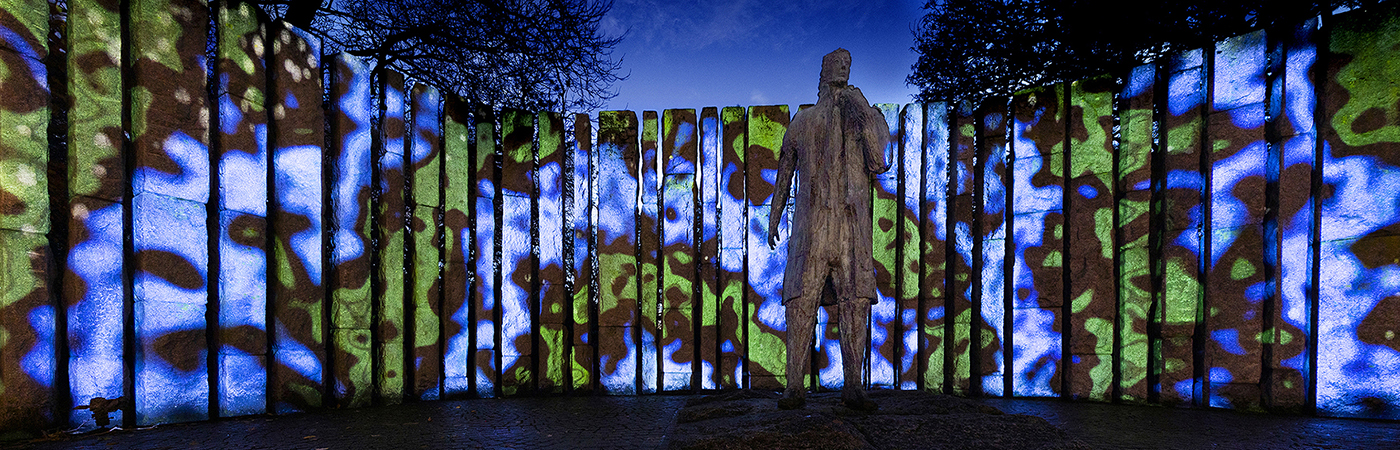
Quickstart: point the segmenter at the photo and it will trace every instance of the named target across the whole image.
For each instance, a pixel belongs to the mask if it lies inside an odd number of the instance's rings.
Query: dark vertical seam
[[[1121,128],[1122,114],[1127,100],[1123,95],[1125,80],[1120,76],[1116,76],[1111,106],[1112,127],[1111,132],[1112,162],[1112,181],[1107,187],[1112,194],[1113,202],[1111,207],[1112,221],[1115,226],[1111,238],[1114,250],[1112,254],[1112,276],[1113,292],[1111,296],[1115,304],[1113,323],[1111,366],[1110,403],[1121,403],[1123,388],[1122,360],[1124,356],[1122,335],[1124,327],[1123,314],[1125,309],[1122,278],[1123,272],[1124,228],[1120,207],[1126,200],[1126,187],[1121,183],[1122,165],[1122,143]]]
[[[1323,165],[1326,145],[1322,129],[1314,122],[1314,144],[1309,197],[1311,209],[1310,266],[1310,279],[1307,291],[1309,305],[1308,353],[1308,378],[1305,408],[1313,414],[1317,414],[1317,398],[1319,343],[1318,331],[1320,324],[1320,278],[1322,209],[1320,203],[1325,200],[1322,196],[1324,185]],[[1324,8],[1319,27],[1315,32],[1313,42],[1315,46],[1316,58],[1312,68],[1314,95],[1313,118],[1322,117],[1327,110],[1324,102],[1327,92],[1326,85],[1332,81],[1330,67],[1332,56],[1330,48],[1332,25],[1330,11]]]
[[[1003,242],[1002,293],[1003,314],[1002,325],[1003,346],[1002,353],[1003,397],[1013,397],[1014,349],[1014,299],[1015,287],[1014,270],[1016,263],[1016,244],[1014,228],[1015,212],[1014,208],[1015,180],[1014,164],[1016,155],[1014,145],[1015,115],[1014,97],[1008,97],[1004,111],[1003,125],[1004,129],[1003,139],[1005,151],[1004,156],[1002,182],[1005,186],[1004,192],[1003,220],[1005,227]]]
[[[1060,100],[1064,124],[1061,147],[1062,170],[1064,174],[1061,181],[1062,211],[1062,224],[1060,236],[1061,244],[1061,263],[1060,267],[1061,285],[1061,380],[1061,398],[1072,399],[1071,389],[1072,383],[1072,346],[1071,336],[1073,331],[1071,275],[1069,269],[1069,261],[1071,241],[1070,234],[1071,222],[1068,217],[1072,210],[1073,199],[1069,189],[1071,182],[1070,172],[1071,168],[1072,99],[1071,82],[1062,82],[1059,86],[1061,91]]]
[[[208,132],[209,181],[208,185],[209,193],[206,205],[206,239],[208,259],[205,276],[207,297],[205,314],[206,364],[206,374],[208,393],[208,418],[220,417],[220,399],[219,392],[221,340],[221,259],[220,247],[222,236],[220,215],[222,197],[220,187],[221,177],[220,166],[222,149],[221,106],[219,93],[220,57],[219,51],[220,37],[218,30],[218,18],[228,5],[221,1],[210,6],[206,22],[206,36],[208,45],[206,52],[206,96],[209,113]]]
[[[321,391],[323,406],[345,406],[348,399],[337,399],[333,388],[336,383],[337,347],[334,342],[332,309],[335,303],[334,291],[341,278],[332,259],[335,243],[334,238],[339,225],[334,209],[338,205],[333,196],[338,170],[338,157],[343,150],[338,139],[333,138],[336,125],[335,115],[339,108],[332,97],[331,79],[334,75],[335,61],[328,69],[323,54],[317,54],[318,76],[322,83],[321,90],[322,147],[321,156],[321,254],[320,258],[322,299],[320,312],[322,349],[325,359],[322,370]]]
[[[122,149],[124,188],[122,199],[122,217],[123,241],[122,262],[123,374],[123,427],[137,426],[135,402],[135,367],[138,350],[135,335],[134,275],[136,274],[135,265],[133,208],[134,192],[132,176],[135,168],[135,147],[132,135],[132,91],[136,84],[132,46],[133,37],[130,0],[120,1],[121,53],[122,128],[123,132]]]
[[[956,299],[961,293],[956,291],[956,276],[959,257],[956,248],[956,241],[957,179],[957,144],[959,132],[957,125],[957,104],[950,102],[944,104],[947,150],[944,155],[947,160],[947,167],[944,174],[946,183],[943,202],[945,213],[943,218],[945,227],[944,254],[944,318],[942,326],[942,338],[940,343],[943,348],[943,393],[952,394],[956,392],[955,385],[957,343],[956,338]]]
[[[414,189],[416,185],[416,172],[412,159],[412,148],[417,132],[417,115],[419,107],[414,89],[406,82],[403,87],[402,93],[404,97],[403,129],[400,152],[403,181],[400,197],[402,201],[402,221],[397,224],[403,236],[403,252],[399,256],[403,260],[401,276],[402,294],[398,300],[402,303],[404,333],[402,343],[403,351],[405,402],[415,402],[423,399],[418,385],[417,346],[416,340],[418,331],[416,316],[417,312],[415,285],[417,281],[416,261],[417,253],[417,238],[420,233],[414,229],[413,225],[417,208]]]
[[[540,337],[541,323],[540,315],[546,305],[542,296],[542,285],[539,268],[541,261],[539,199],[541,193],[540,184],[540,163],[539,154],[541,121],[538,114],[532,114],[529,120],[533,122],[530,159],[530,214],[530,262],[527,266],[530,282],[529,298],[533,299],[528,303],[531,326],[531,345],[530,366],[531,374],[528,389],[535,392],[539,389],[540,379],[544,376],[540,368],[542,350]]]
[[[435,210],[435,230],[438,254],[438,288],[436,293],[437,307],[436,315],[438,319],[437,359],[438,399],[445,399],[447,394],[446,355],[448,314],[446,300],[447,284],[449,280],[446,276],[449,256],[446,250],[449,240],[456,236],[450,236],[445,223],[445,216],[447,207],[446,196],[448,182],[446,169],[447,161],[446,153],[447,131],[445,126],[448,115],[446,96],[440,95],[434,106],[438,112],[435,126],[437,130],[438,185],[437,190],[438,206]],[[455,244],[461,246],[460,241]]]
[[[502,373],[503,305],[501,301],[503,277],[501,269],[503,254],[503,213],[504,193],[501,184],[503,166],[502,127],[501,121],[504,116],[504,111],[492,111],[492,135],[491,162],[493,166],[492,177],[492,184],[494,191],[493,206],[493,241],[492,270],[494,278],[493,289],[493,351],[494,367],[492,373],[493,394],[497,397],[503,396]]]
[[[1165,230],[1165,200],[1166,152],[1163,145],[1167,140],[1167,130],[1165,123],[1168,95],[1169,78],[1165,64],[1158,60],[1154,65],[1153,93],[1151,167],[1150,182],[1151,192],[1148,259],[1151,296],[1147,317],[1147,366],[1148,402],[1153,403],[1160,402],[1162,361],[1161,350],[1162,343],[1161,328],[1164,319],[1164,272],[1162,251]]]
[[[1199,384],[1195,398],[1197,407],[1206,407],[1210,405],[1211,389],[1210,370],[1205,366],[1210,363],[1207,354],[1209,331],[1211,274],[1214,268],[1214,262],[1212,258],[1212,208],[1213,188],[1212,163],[1214,147],[1210,139],[1209,124],[1214,108],[1213,82],[1215,66],[1215,44],[1213,42],[1203,48],[1202,83],[1203,88],[1202,103],[1198,108],[1201,124],[1199,134],[1200,161],[1199,166],[1202,182],[1202,187],[1200,199],[1202,218],[1200,233],[1201,251],[1198,257],[1198,270],[1201,289],[1198,295],[1197,319],[1193,341],[1194,353],[1194,371]]]
[[[971,224],[971,235],[973,245],[971,271],[969,284],[971,299],[969,333],[969,396],[979,397],[983,394],[981,365],[982,361],[982,326],[985,320],[982,315],[982,269],[986,262],[983,254],[985,239],[982,223],[985,213],[986,182],[985,171],[987,159],[985,117],[980,104],[968,106],[974,129],[973,146],[970,150],[974,153],[973,172],[973,190]]]
[[[385,405],[382,394],[383,384],[380,377],[385,365],[381,354],[383,313],[380,303],[382,299],[381,291],[384,282],[381,271],[384,239],[379,208],[383,203],[382,180],[383,134],[386,107],[384,99],[382,72],[375,70],[371,75],[371,83],[372,107],[375,115],[372,119],[370,158],[371,183],[370,190],[371,201],[367,212],[370,225],[370,272],[369,276],[370,306],[371,394],[371,403],[375,405]]]
[[[49,239],[50,255],[49,272],[46,280],[51,287],[48,300],[54,309],[54,348],[55,361],[53,379],[54,404],[52,424],[65,427],[73,425],[69,421],[73,404],[69,367],[70,355],[68,324],[67,297],[63,282],[67,277],[70,240],[70,216],[63,213],[72,209],[69,187],[68,169],[69,137],[69,114],[72,99],[68,87],[68,50],[69,46],[67,21],[68,9],[62,8],[55,2],[49,2],[49,33],[47,37],[48,54],[45,59],[47,81],[50,88],[49,109],[50,116],[47,130],[49,159],[47,164],[50,226]]]
[[[266,144],[265,178],[266,186],[264,238],[264,272],[275,275],[275,257],[276,241],[274,232],[278,211],[276,176],[274,165],[277,152],[277,135],[279,127],[273,113],[276,95],[277,70],[267,70],[275,64],[266,64],[270,60],[275,61],[274,54],[270,51],[264,54],[265,92],[263,110],[266,115]],[[266,394],[265,413],[275,414],[278,395],[277,377],[276,328],[275,304],[277,297],[277,280],[269,280],[265,278],[264,325],[266,351],[264,359],[267,373],[265,386]],[[265,47],[270,50],[279,29],[275,24],[269,23],[265,28]]]
[[[740,245],[742,256],[741,288],[739,294],[738,302],[742,306],[741,311],[740,322],[737,326],[743,334],[743,347],[740,362],[742,377],[740,387],[744,389],[750,388],[750,353],[749,349],[751,344],[747,322],[749,315],[749,302],[747,297],[749,269],[748,247],[745,239]],[[743,145],[736,151],[743,152],[742,165],[741,169],[743,183],[742,190],[744,198],[740,199],[740,214],[741,223],[748,224],[748,165],[747,150],[749,146],[749,125],[751,107],[747,108],[741,108],[743,119],[741,126],[743,130]]]

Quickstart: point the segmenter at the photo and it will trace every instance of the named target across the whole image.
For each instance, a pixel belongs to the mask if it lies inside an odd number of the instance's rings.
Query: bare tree
[[[914,31],[919,58],[905,82],[920,89],[920,100],[977,100],[991,96],[1006,96],[1025,88],[1120,71],[1178,51],[1198,48],[1216,40],[1271,26],[1289,26],[1337,6],[1353,7],[1376,3],[1372,0],[1305,1],[1301,0],[1188,0],[1123,2],[1115,0],[930,0],[925,6],[927,12]]]
[[[249,0],[260,5],[274,18],[280,18],[321,38],[326,53],[343,51],[374,60],[377,68],[391,67],[410,77],[457,94],[466,99],[494,106],[575,111],[594,110],[616,95],[613,84],[621,79],[621,57],[613,58],[613,51],[623,38],[604,35],[599,29],[600,21],[611,8],[612,0]]]

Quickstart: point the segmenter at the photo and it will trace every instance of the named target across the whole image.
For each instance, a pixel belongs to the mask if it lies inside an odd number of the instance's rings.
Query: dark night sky
[[[655,110],[722,106],[814,103],[821,56],[841,46],[849,50],[853,59],[850,83],[861,88],[870,102],[907,103],[916,91],[903,83],[917,57],[910,49],[913,44],[912,26],[922,15],[923,0],[876,0],[853,2],[842,0],[788,1],[776,0],[689,1],[615,0],[611,13],[603,19],[602,30],[611,35],[628,33],[614,56],[624,57],[623,73],[631,77],[615,85],[619,94],[602,109]]]

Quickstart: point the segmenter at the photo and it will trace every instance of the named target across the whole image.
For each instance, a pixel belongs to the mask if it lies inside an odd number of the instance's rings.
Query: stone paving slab
[[[1300,449],[1400,449],[1400,422],[1312,417],[1308,416],[1257,414],[1218,409],[1194,409],[1063,401],[1056,399],[982,399],[982,403],[998,408],[1009,414],[1024,414],[1040,416],[1093,448],[1110,449],[1228,449],[1251,450]]]
[[[663,449],[676,421],[676,414],[691,396],[654,395],[627,397],[571,397],[492,399],[429,402],[374,408],[321,411],[280,416],[258,416],[159,426],[150,429],[114,431],[96,435],[60,436],[38,440],[0,442],[2,449],[289,449],[473,449],[480,448],[561,449]],[[1041,399],[979,399],[1009,414],[1029,414],[1041,417],[1094,449],[1400,449],[1400,422],[1390,422],[1243,413],[1228,411],[1121,405]]]
[[[62,436],[46,440],[0,443],[0,448],[29,449],[247,449],[469,449],[492,448],[539,449],[662,449],[664,440],[687,396],[639,396],[635,397],[580,397],[489,399],[430,402],[347,410],[329,410],[280,416],[256,416],[195,423],[164,425],[149,429],[115,431],[100,435]]]

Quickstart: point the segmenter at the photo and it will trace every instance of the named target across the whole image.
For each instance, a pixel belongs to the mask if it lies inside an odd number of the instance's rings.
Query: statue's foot
[[[792,395],[785,395],[777,401],[779,409],[786,410],[801,409],[805,407],[806,400],[804,396]]]
[[[842,402],[845,407],[853,410],[865,412],[870,412],[878,410],[878,404],[869,398],[863,390],[854,390],[850,391],[844,391],[842,395]]]

